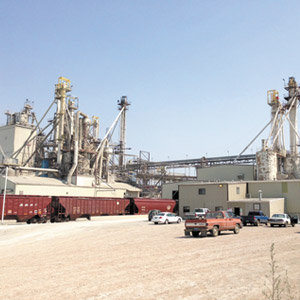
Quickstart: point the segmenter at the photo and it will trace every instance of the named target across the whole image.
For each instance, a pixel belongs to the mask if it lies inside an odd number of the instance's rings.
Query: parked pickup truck
[[[185,224],[185,232],[184,230],[186,236],[190,236],[191,232],[193,237],[198,237],[201,233],[200,237],[207,236],[208,231],[214,238],[219,235],[221,231],[232,231],[236,234],[239,233],[242,226],[240,219],[231,218],[226,211],[217,211],[215,212],[209,212],[204,216],[196,218],[186,219]]]
[[[209,209],[207,208],[196,208],[195,207],[194,212],[191,212],[185,213],[185,218],[188,219],[194,217],[204,216],[208,211],[209,213]]]
[[[268,217],[261,211],[249,211],[248,216],[242,216],[242,221],[244,226],[248,225],[246,224],[251,224],[257,226],[261,224],[268,224]]]

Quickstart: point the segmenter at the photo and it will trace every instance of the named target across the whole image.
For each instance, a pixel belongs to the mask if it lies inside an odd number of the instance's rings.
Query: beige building
[[[214,166],[201,168],[197,168],[197,179],[200,181],[242,181],[240,180],[247,181],[254,180],[255,178],[255,166],[253,165],[218,165]]]
[[[167,183],[162,185],[162,194],[161,198],[166,199],[179,199],[179,193],[178,195],[179,185],[191,184],[191,181],[185,181],[183,182]]]
[[[230,201],[238,200],[242,202],[236,207],[240,207],[244,215],[256,202],[255,198],[259,198],[260,190],[263,198],[266,203],[261,202],[262,206],[264,212],[269,215],[274,211],[288,213],[292,215],[296,214],[300,214],[300,180],[285,180],[257,181],[253,180],[255,172],[254,166],[233,166],[226,165],[207,168],[199,168],[197,171],[197,177],[199,181],[193,182],[185,182],[165,184],[162,187],[162,198],[179,199],[179,211],[182,216],[184,210],[190,209],[191,212],[194,208],[203,207],[207,207],[210,209],[222,208],[226,209],[230,208],[234,208],[233,204],[239,204],[235,202],[231,204]],[[232,180],[235,178],[240,178],[244,176],[244,181]],[[205,194],[198,194],[201,188],[205,189]],[[239,194],[236,192],[239,187]],[[281,209],[283,202],[284,204],[283,209]]]
[[[251,197],[258,197],[258,191],[261,191],[263,197],[281,197],[285,199],[285,212],[291,214],[300,214],[300,180],[278,180],[276,181],[252,181],[248,182],[248,192]]]
[[[179,213],[182,217],[185,212],[192,212],[196,208],[207,208],[211,210],[228,210],[228,201],[231,201],[246,198],[246,182],[221,182],[207,183],[199,182],[191,184],[192,183],[179,185]]]
[[[255,165],[218,165],[216,166],[200,168],[197,168],[197,182],[208,182],[229,181],[250,181],[254,180],[255,176]],[[162,185],[162,198],[173,199],[178,199],[177,195],[178,191],[178,186],[185,184],[191,184],[191,181],[187,181],[183,182],[169,183]]]
[[[244,199],[236,200],[232,201],[228,201],[228,204],[227,209],[232,211],[233,212],[238,215],[247,215],[249,211],[257,211],[259,210],[264,212],[266,216],[271,216],[276,213],[284,213],[284,202],[285,202],[284,198],[276,198],[272,199],[262,198],[261,200],[258,198],[253,198],[249,199],[248,198]]]
[[[207,208],[212,211],[217,210],[230,210],[239,215],[247,215],[249,211],[260,210],[264,212],[268,217],[276,213],[281,213],[285,212],[285,197],[271,196],[264,194],[264,198],[259,198],[259,194],[256,198],[251,198],[249,192],[248,193],[250,183],[244,182],[195,182],[186,182],[178,185],[179,215],[183,216],[187,212],[193,212],[195,208]],[[176,185],[170,183],[167,188],[164,189],[164,195],[176,192]]]

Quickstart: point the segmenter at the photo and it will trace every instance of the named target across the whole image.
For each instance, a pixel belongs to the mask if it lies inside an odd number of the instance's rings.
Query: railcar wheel
[[[219,228],[216,226],[215,225],[211,231],[211,233],[213,237],[217,237],[218,236]]]
[[[234,233],[237,234],[240,232],[240,228],[238,224],[237,223],[234,229]]]

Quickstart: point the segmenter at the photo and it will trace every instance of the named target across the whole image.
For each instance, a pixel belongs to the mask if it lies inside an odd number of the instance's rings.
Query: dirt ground
[[[195,238],[184,236],[184,224],[154,225],[148,222],[146,216],[99,217],[91,221],[81,221],[56,224],[12,224],[0,226],[0,298],[4,300],[13,299],[85,299],[89,300],[110,299],[184,299],[192,300],[205,299],[264,299],[262,293],[269,286],[266,276],[270,276],[270,246],[274,242],[276,263],[283,282],[287,272],[293,295],[300,295],[300,226],[284,228],[256,227],[244,227],[238,235],[224,232],[219,237]]]

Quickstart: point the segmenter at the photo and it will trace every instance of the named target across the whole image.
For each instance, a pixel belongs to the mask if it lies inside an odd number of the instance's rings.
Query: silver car
[[[182,220],[182,218],[173,213],[167,212],[161,212],[154,216],[151,221],[155,223],[153,224],[163,224],[176,223],[180,223]]]
[[[275,225],[282,226],[286,227],[287,225],[291,225],[291,219],[288,214],[273,214],[271,218],[269,218],[268,222],[272,228]]]

